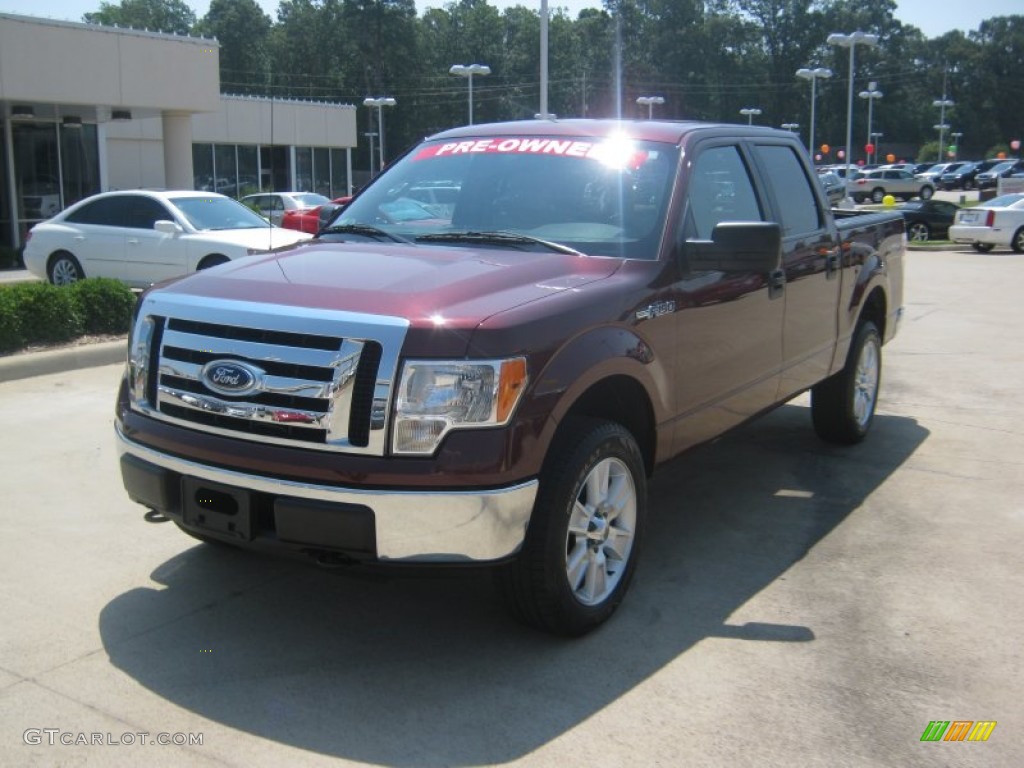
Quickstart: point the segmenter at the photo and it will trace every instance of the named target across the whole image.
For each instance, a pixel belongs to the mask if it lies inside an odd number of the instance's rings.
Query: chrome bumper
[[[319,485],[276,479],[216,468],[163,454],[129,440],[122,432],[119,425],[115,425],[119,457],[126,454],[175,473],[256,492],[328,503],[364,505],[373,511],[376,531],[377,557],[382,561],[427,562],[479,562],[499,560],[515,553],[522,544],[537,490],[536,480],[505,488],[483,491],[433,491],[421,490],[399,491],[365,490]]]

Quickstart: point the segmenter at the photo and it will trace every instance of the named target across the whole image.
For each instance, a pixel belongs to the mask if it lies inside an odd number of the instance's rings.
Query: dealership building
[[[356,145],[356,107],[352,105],[220,94],[219,46],[216,40],[0,13],[0,244],[18,247],[29,227],[87,196],[102,191],[142,187],[217,191],[234,197],[265,190],[304,190],[335,197],[352,193],[352,150]]]

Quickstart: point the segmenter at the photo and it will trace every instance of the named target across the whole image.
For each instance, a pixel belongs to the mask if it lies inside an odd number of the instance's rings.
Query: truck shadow
[[[754,623],[731,625],[728,617],[760,591],[772,584],[897,471],[929,435],[914,419],[878,415],[868,442],[852,448],[827,447],[814,437],[806,407],[790,405],[663,468],[651,484],[651,515],[642,565],[627,599],[611,622],[590,636],[572,641],[557,640],[520,626],[505,616],[484,572],[469,570],[382,580],[328,572],[209,545],[196,545],[159,566],[152,577],[166,588],[137,588],[113,599],[99,615],[100,634],[112,665],[158,695],[213,722],[287,745],[332,756],[390,766],[502,764],[528,754],[586,720],[706,638],[726,637],[758,642],[814,642],[813,626]]]

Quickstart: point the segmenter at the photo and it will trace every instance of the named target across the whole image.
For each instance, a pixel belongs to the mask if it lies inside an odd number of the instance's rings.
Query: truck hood
[[[471,329],[490,316],[545,297],[578,288],[611,275],[624,263],[620,259],[521,250],[354,243],[323,243],[316,241],[276,253],[234,261],[193,275],[165,287],[164,291],[215,298],[337,310],[408,318],[412,326]]]

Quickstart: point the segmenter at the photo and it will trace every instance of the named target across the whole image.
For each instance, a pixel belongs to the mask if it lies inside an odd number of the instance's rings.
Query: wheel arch
[[[216,252],[206,254],[199,259],[196,266],[197,271],[228,262],[232,259],[224,253],[217,253]]]
[[[573,340],[550,360],[538,374],[538,384],[532,393],[531,404],[526,410],[545,417],[541,440],[546,455],[563,425],[574,417],[602,418],[619,423],[632,433],[641,451],[647,473],[651,472],[659,454],[658,424],[666,420],[671,396],[671,372],[645,341],[630,328],[605,327],[593,330]]]

